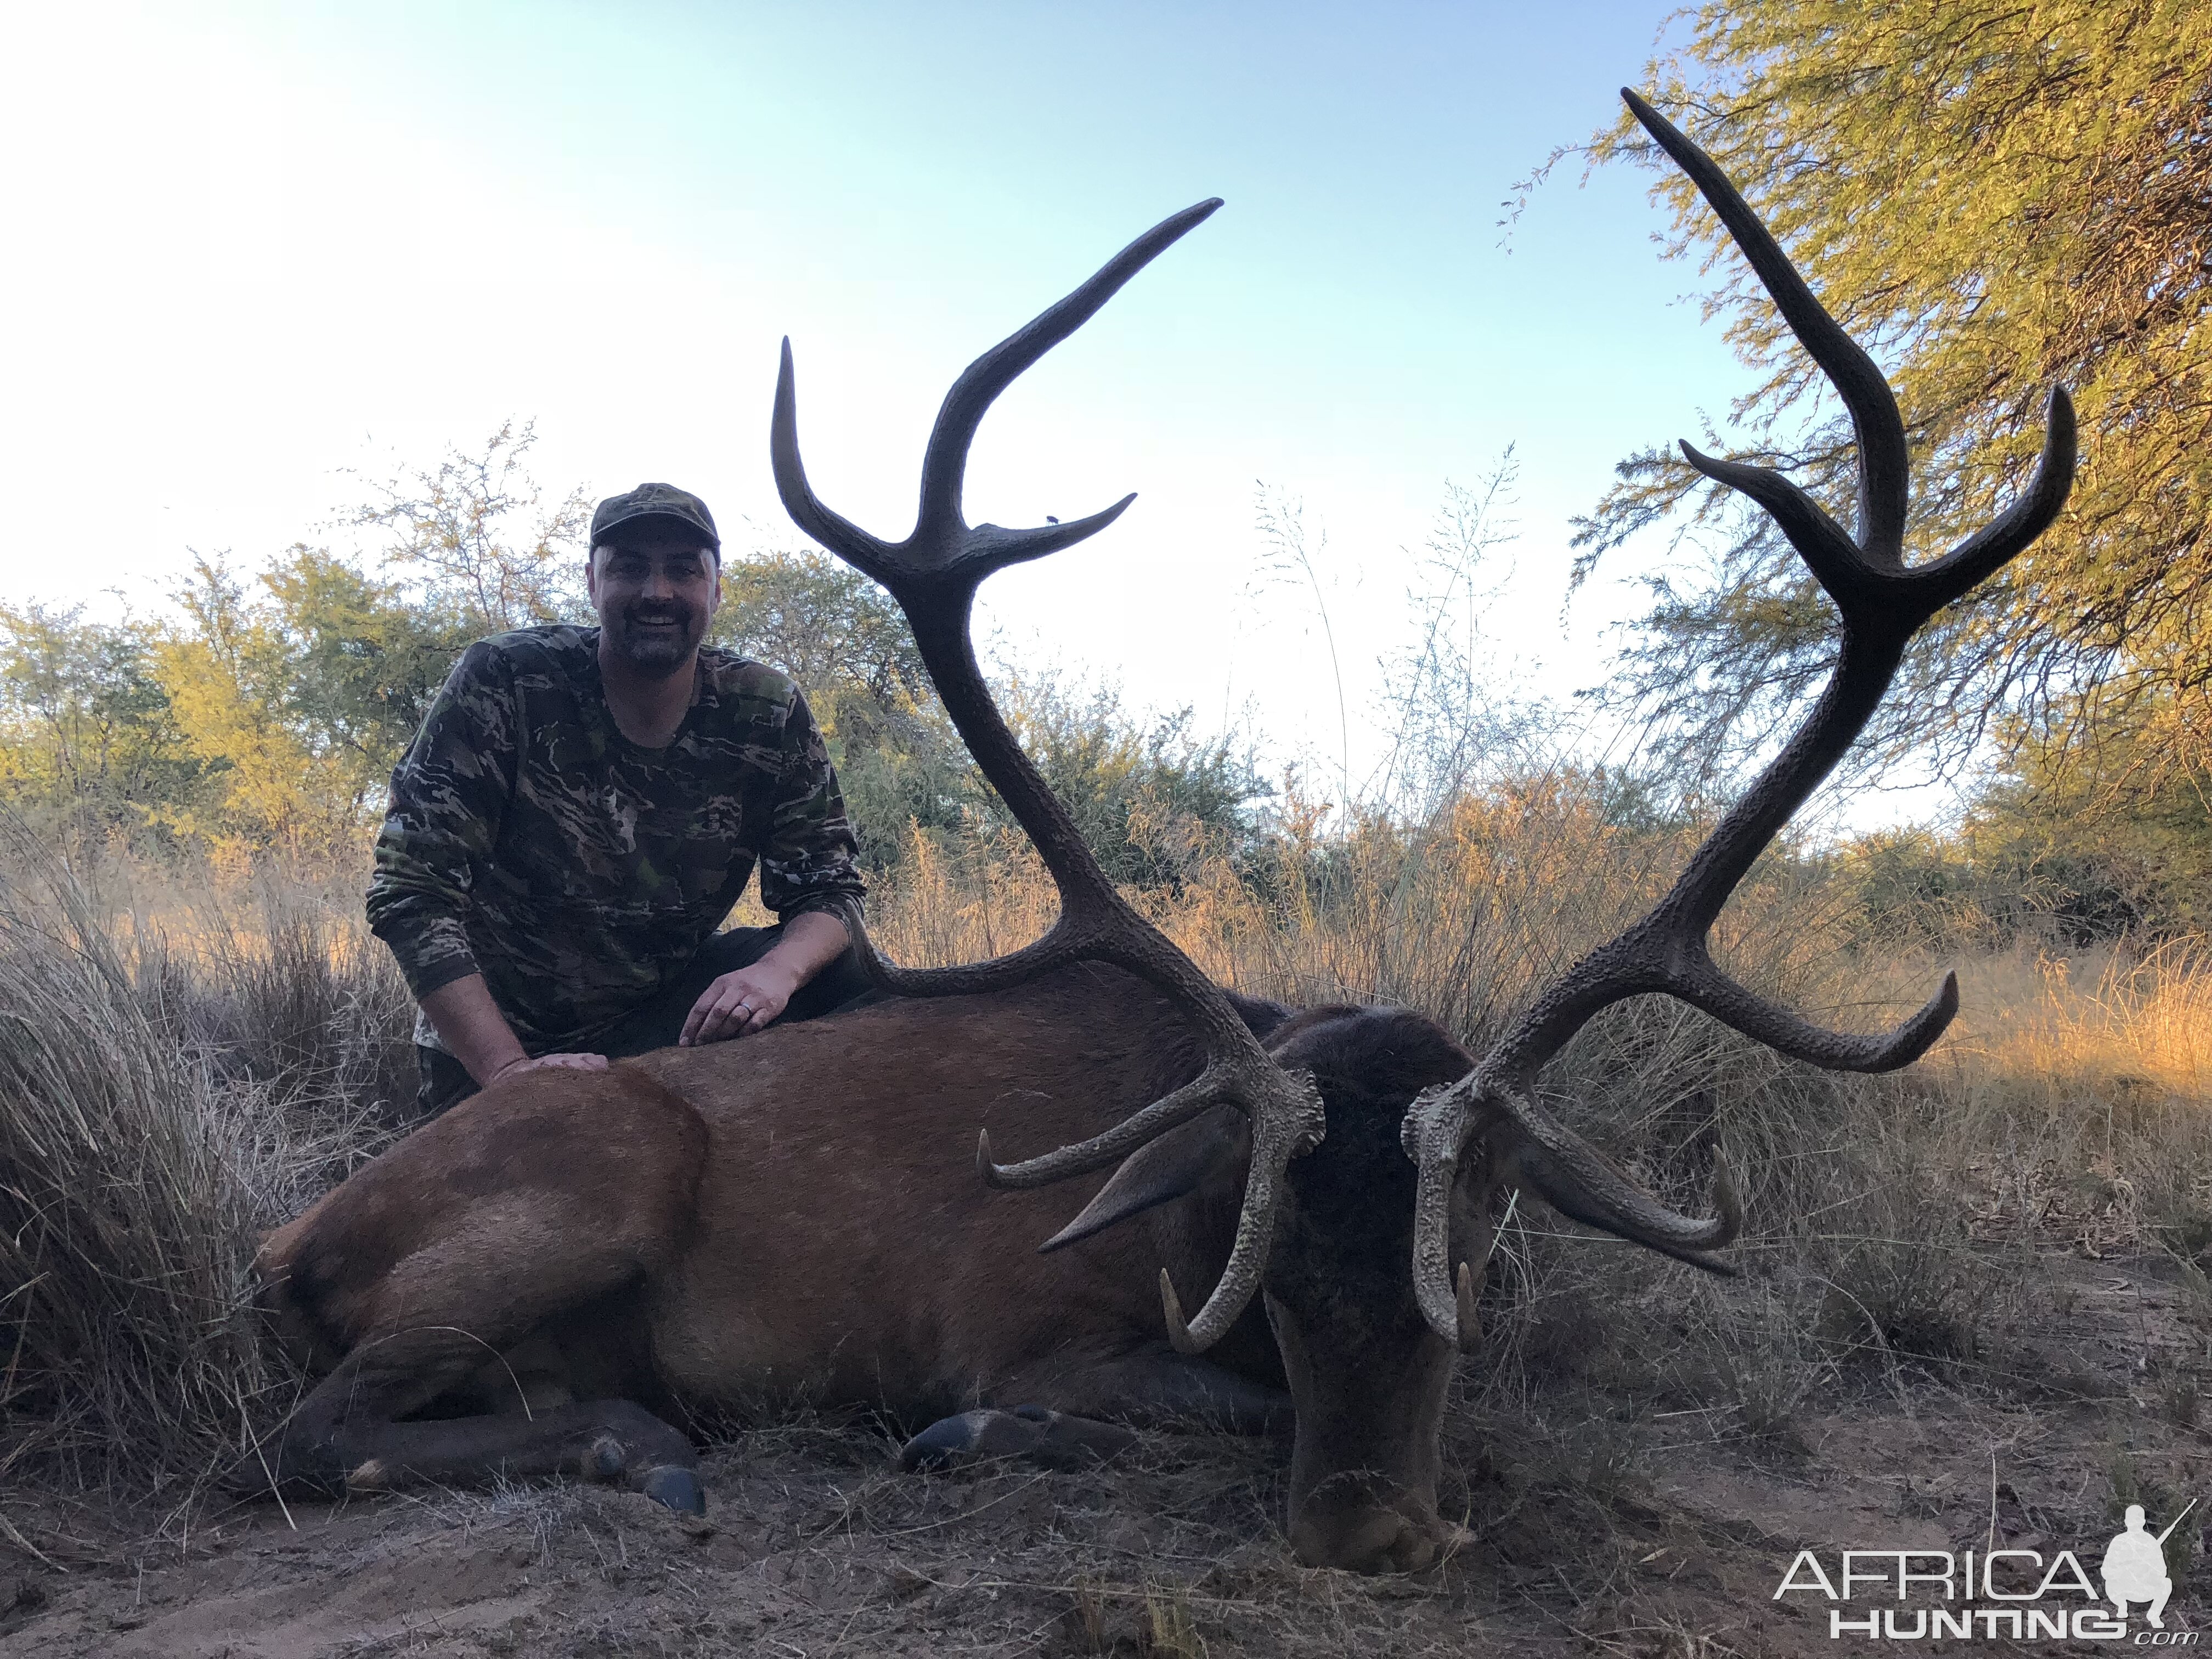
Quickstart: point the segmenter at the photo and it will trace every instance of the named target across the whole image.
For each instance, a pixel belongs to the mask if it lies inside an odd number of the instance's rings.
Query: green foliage
[[[715,642],[782,669],[801,685],[829,743],[866,866],[881,870],[902,861],[911,832],[939,833],[954,829],[981,803],[977,781],[956,732],[935,701],[903,616],[883,588],[824,553],[770,551],[724,556],[722,604],[712,630]]]
[[[1074,691],[1048,677],[1000,688],[1011,726],[1054,793],[1066,805],[1109,877],[1120,883],[1150,887],[1175,886],[1200,855],[1247,851],[1252,835],[1246,806],[1272,792],[1232,732],[1202,738],[1194,733],[1194,712],[1188,707],[1146,722],[1130,715],[1114,687]],[[992,795],[989,810],[1000,822],[1012,823]]]
[[[198,560],[192,578],[174,593],[181,617],[152,641],[156,668],[185,739],[210,787],[191,800],[160,804],[154,813],[173,829],[198,837],[300,846],[321,842],[351,825],[379,779],[374,759],[346,742],[314,706],[307,667],[324,651],[280,599],[254,594],[221,562]]]
[[[2212,10],[2182,0],[1709,0],[1688,10],[1686,43],[1650,70],[1656,98],[1736,180],[1830,309],[1888,368],[1911,435],[1917,488],[1911,528],[1916,556],[1931,556],[1990,520],[2033,465],[2047,389],[2069,386],[2082,414],[2082,470],[2069,513],[2029,553],[1927,630],[1913,651],[1876,737],[1890,755],[1934,744],[1955,766],[2008,710],[2044,726],[2087,690],[2074,714],[2120,714],[2158,732],[2162,754],[2204,768],[2212,638],[2212,331],[2203,326],[2212,278],[2204,202],[2212,196]],[[1689,744],[1711,752],[1722,733],[1760,731],[1824,675],[1834,643],[1832,612],[1764,519],[1696,477],[1670,449],[1651,448],[1621,464],[1617,483],[1581,528],[1584,568],[1639,529],[1672,519],[1718,549],[1708,581],[1684,588],[1660,581],[1630,676],[1632,695],[1675,714]],[[1764,377],[1735,411],[1756,436],[1751,458],[1784,467],[1848,522],[1855,459],[1848,422],[1685,179],[1662,165],[1654,191],[1674,213],[1674,254],[1698,256],[1723,278],[1711,304],[1740,356]],[[1656,155],[1626,118],[1589,152],[1600,159]]]
[[[377,812],[390,770],[461,648],[483,632],[574,612],[580,588],[580,495],[548,514],[519,463],[531,434],[502,426],[476,457],[453,453],[436,469],[380,487],[378,500],[348,521],[389,533],[379,574],[328,550],[296,544],[249,578],[222,559],[196,558],[166,617],[88,623],[81,610],[0,609],[0,778],[15,810],[127,840],[319,850],[352,838]]]
[[[1952,948],[1997,946],[2024,938],[2070,950],[2123,938],[2159,939],[2212,933],[2212,813],[2204,775],[2144,753],[2144,734],[2108,718],[2091,749],[2069,733],[2045,734],[2021,745],[2011,768],[1985,789],[1954,831],[1899,830],[1861,836],[1836,855],[1838,872],[1850,883],[1869,938]]]
[[[417,729],[452,663],[473,636],[466,619],[447,614],[394,582],[380,581],[327,551],[296,545],[262,575],[292,647],[289,701],[327,743],[359,756],[364,766],[380,775]]]
[[[1833,860],[1836,874],[1850,893],[1867,937],[1885,944],[1928,945],[1942,950],[1989,931],[1989,895],[1983,874],[1960,840],[1919,829],[1880,831],[1857,838],[1839,850]]]
[[[416,730],[454,658],[472,636],[466,619],[321,550],[296,545],[264,569],[251,589],[221,563],[197,561],[193,579],[174,594],[181,617],[151,641],[157,672],[187,746],[217,792],[154,805],[155,816],[188,835],[301,846],[341,837],[374,808],[394,762]]]
[[[886,708],[928,690],[928,680],[900,608],[882,587],[825,553],[766,551],[728,558],[723,571],[723,601],[712,632],[715,642],[781,668],[799,682],[814,702],[857,694]]]

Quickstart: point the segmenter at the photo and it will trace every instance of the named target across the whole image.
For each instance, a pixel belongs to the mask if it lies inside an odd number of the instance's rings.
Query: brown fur
[[[1024,1192],[991,1190],[974,1169],[976,1131],[1016,1158],[1093,1135],[1195,1072],[1194,1054],[1164,1000],[1116,970],[1087,966],[996,995],[884,1003],[714,1047],[659,1052],[600,1073],[534,1073],[487,1091],[392,1149],[267,1240],[257,1263],[286,1333],[335,1364],[277,1445],[280,1474],[329,1482],[368,1461],[386,1482],[398,1468],[451,1479],[472,1467],[468,1425],[400,1421],[484,1371],[493,1352],[550,1343],[575,1381],[611,1387],[622,1398],[555,1413],[540,1435],[477,1421],[492,1459],[513,1469],[599,1465],[636,1480],[689,1456],[613,1409],[626,1400],[707,1416],[775,1396],[877,1405],[913,1423],[972,1406],[1043,1402],[1090,1418],[1216,1402],[1230,1415],[1257,1413],[1285,1379],[1276,1343],[1256,1307],[1204,1362],[1169,1353],[1156,1283],[1164,1266],[1187,1299],[1201,1298],[1225,1260],[1243,1190],[1241,1150],[1192,1193],[1051,1255],[1036,1253],[1098,1182]],[[1350,1179],[1410,1184],[1410,1164],[1376,1161],[1413,1089],[1465,1068],[1465,1056],[1424,1020],[1383,1011],[1329,1009],[1300,1014],[1275,1035],[1356,1112],[1293,1170],[1337,1233],[1349,1196],[1327,1174],[1344,1154]],[[1372,1262],[1396,1258],[1376,1287],[1401,1306],[1359,1324],[1359,1341],[1387,1326],[1409,1360],[1423,1337],[1405,1273],[1407,1205],[1375,1194],[1352,1277],[1365,1286]],[[1301,1365],[1343,1369],[1328,1302],[1329,1240],[1297,1247],[1269,1275],[1270,1309],[1297,1308]],[[1391,1482],[1409,1474],[1433,1504],[1435,1356],[1428,1356],[1408,1414],[1380,1400],[1390,1441],[1426,1437],[1427,1451],[1376,1458],[1373,1434],[1339,1433]],[[1340,1387],[1300,1388],[1334,1414],[1361,1409]],[[1264,1030],[1281,1017],[1255,1004],[1247,1016]]]

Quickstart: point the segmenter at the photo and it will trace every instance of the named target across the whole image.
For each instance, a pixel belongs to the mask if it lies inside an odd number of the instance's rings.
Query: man
[[[434,1114],[500,1079],[539,1067],[605,1068],[610,1059],[672,1045],[719,1042],[829,1012],[867,991],[843,918],[863,897],[853,834],[823,744],[799,689],[781,672],[701,643],[720,599],[719,538],[704,502],[667,484],[648,483],[599,503],[592,521],[586,584],[599,627],[536,626],[479,641],[462,656],[395,773],[367,904],[372,930],[392,949],[416,1000],[422,1109]],[[743,890],[756,862],[775,927],[716,932]]]

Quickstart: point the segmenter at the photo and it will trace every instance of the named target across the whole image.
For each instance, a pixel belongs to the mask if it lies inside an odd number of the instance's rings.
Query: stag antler
[[[1681,449],[1693,468],[1756,501],[1774,520],[1842,613],[1842,641],[1835,669],[1814,709],[1697,852],[1668,894],[1641,921],[1583,959],[1543,993],[1466,1079],[1419,1098],[1403,1126],[1406,1147],[1419,1165],[1413,1270],[1424,1316],[1448,1341],[1462,1334],[1472,1275],[1449,1275],[1449,1203],[1460,1156],[1479,1134],[1502,1130],[1506,1158],[1564,1212],[1706,1269],[1727,1270],[1707,1253],[1733,1238],[1741,1218],[1723,1166],[1715,1182],[1718,1218],[1698,1223],[1662,1208],[1601,1155],[1563,1128],[1536,1101],[1536,1074],[1598,1011],[1634,994],[1670,994],[1783,1053],[1829,1069],[1881,1073],[1911,1063],[1941,1036],[1958,1008],[1955,975],[1915,1015],[1887,1036],[1851,1036],[1820,1030],[1735,983],[1712,962],[1707,936],[1715,918],[1750,866],[1850,747],[1887,690],[1911,637],[1928,619],[2023,550],[2057,515],[2071,485],[2075,453],[2074,411],[2063,388],[2051,392],[2045,445],[2027,493],[1998,519],[1941,558],[1909,569],[1903,562],[1908,480],[1906,435],[1893,394],[1875,365],[1826,313],[1769,234],[1711,159],[1631,90],[1621,91],[1632,113],[1697,185],[1753,268],[1794,333],[1838,392],[1854,422],[1859,453],[1859,536],[1855,541],[1817,503],[1778,472]]]
[[[979,1139],[978,1168],[992,1185],[1036,1188],[1103,1167],[1219,1103],[1243,1111],[1251,1123],[1251,1164],[1232,1254],[1218,1285],[1187,1326],[1173,1286],[1161,1273],[1164,1307],[1171,1340],[1185,1353],[1207,1347],[1224,1334],[1257,1291],[1286,1164],[1322,1137],[1322,1105],[1309,1074],[1276,1067],[1212,981],[1122,899],[1006,726],[976,664],[969,621],[975,590],[991,572],[1076,544],[1114,522],[1134,495],[1085,520],[1021,531],[964,522],[961,500],[969,449],[985,411],[1015,378],[1090,318],[1137,272],[1222,204],[1213,198],[1182,211],[1138,239],[1082,286],[970,365],[950,390],[927,445],[917,526],[903,542],[884,543],[823,506],[809,487],[798,449],[792,352],[784,342],[772,429],[773,470],[786,507],[802,530],[887,588],[902,606],[934,686],[979,766],[1031,838],[1058,886],[1062,910],[1052,928],[1030,945],[995,960],[942,969],[910,970],[887,964],[874,950],[856,911],[847,917],[863,960],[877,983],[900,995],[933,996],[1004,988],[1079,959],[1107,962],[1139,975],[1168,994],[1198,1033],[1206,1058],[1200,1075],[1098,1137],[1010,1166],[992,1162],[988,1133]],[[1066,1231],[1044,1248],[1072,1241]]]

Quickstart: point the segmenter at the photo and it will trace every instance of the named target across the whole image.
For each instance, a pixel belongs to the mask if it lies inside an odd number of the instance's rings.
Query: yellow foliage
[[[1963,1016],[1953,1041],[1957,1061],[2080,1103],[2159,1098],[2212,1104],[2212,954],[2197,940],[2172,945],[2141,957],[2108,948],[2075,958],[2018,951],[1974,960],[1962,975]]]
[[[198,638],[171,639],[156,647],[155,667],[190,750],[218,781],[221,798],[211,810],[187,806],[170,809],[167,821],[178,832],[240,843],[255,841],[301,848],[319,844],[350,827],[333,812],[333,804],[344,799],[341,781],[325,775],[331,770],[277,716],[277,704],[257,685],[281,670],[283,658],[264,628],[255,624],[220,649]]]

